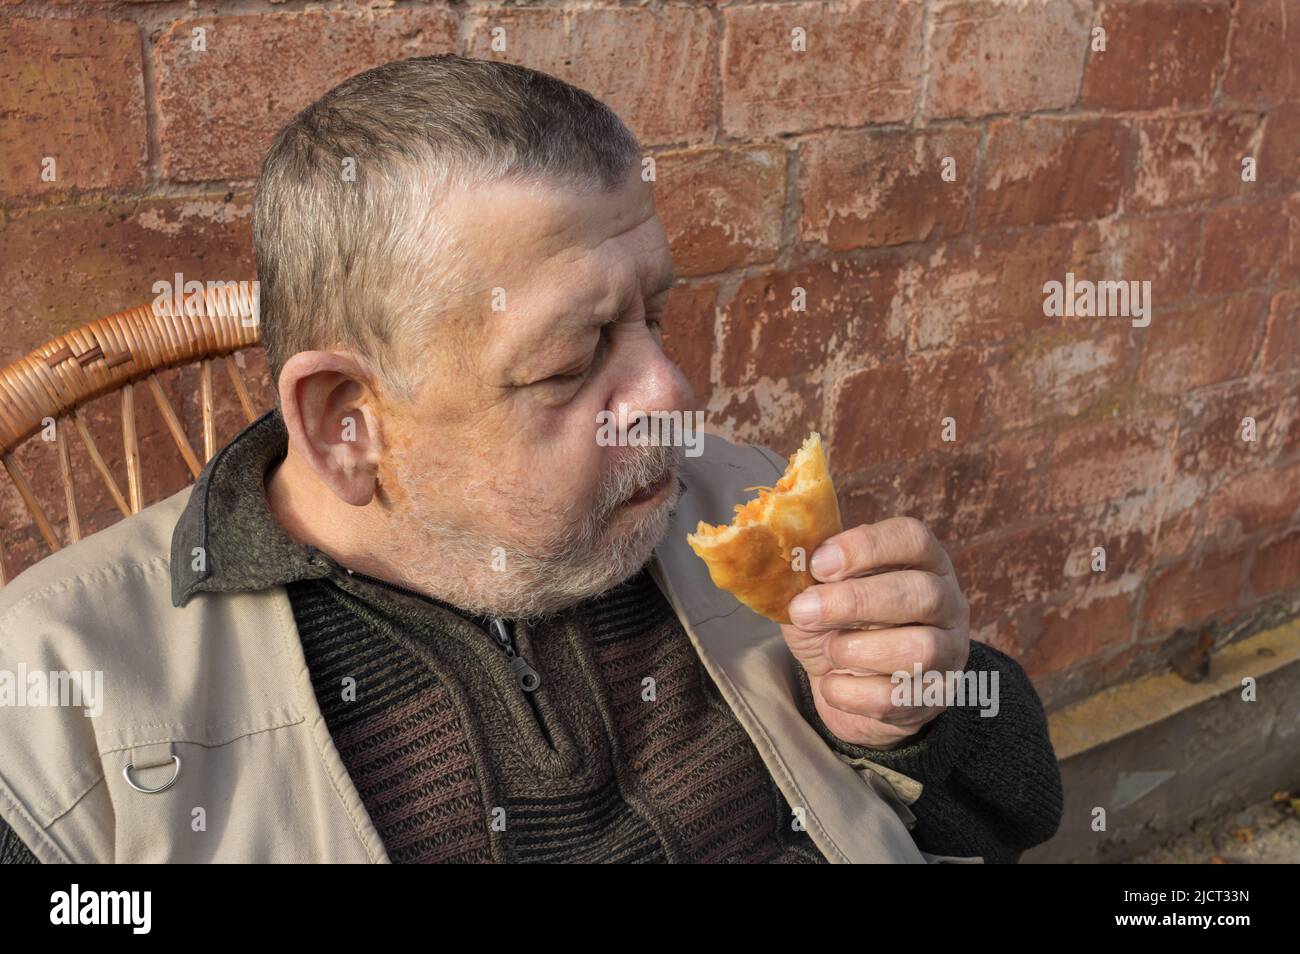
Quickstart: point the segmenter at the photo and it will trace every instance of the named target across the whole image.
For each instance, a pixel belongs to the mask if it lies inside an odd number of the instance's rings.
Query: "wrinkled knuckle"
[[[942,587],[934,577],[917,571],[910,576],[910,601],[915,622],[928,622],[936,619],[943,605]]]
[[[909,552],[916,553],[924,552],[928,548],[930,541],[930,533],[926,525],[920,520],[914,517],[903,517],[900,529],[905,544]]]
[[[932,630],[926,629],[917,631],[914,635],[911,654],[913,659],[920,662],[924,671],[933,671],[938,669],[941,648],[938,633]]]
[[[871,622],[872,602],[868,586],[855,583],[849,583],[848,611],[837,618],[848,620],[856,624]]]

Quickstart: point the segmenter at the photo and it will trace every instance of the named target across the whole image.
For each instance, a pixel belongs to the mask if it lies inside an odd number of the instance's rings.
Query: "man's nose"
[[[692,387],[679,366],[651,339],[639,344],[636,353],[623,356],[629,366],[615,378],[620,382],[610,397],[610,410],[617,412],[619,403],[626,404],[629,412],[646,413],[655,411],[694,410],[694,396]]]

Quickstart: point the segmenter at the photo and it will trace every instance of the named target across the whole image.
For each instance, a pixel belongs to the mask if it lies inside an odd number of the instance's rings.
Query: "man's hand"
[[[828,729],[844,742],[885,750],[899,747],[947,706],[894,706],[890,700],[895,687],[890,675],[900,670],[911,676],[918,661],[923,672],[961,670],[968,663],[970,639],[969,608],[957,582],[948,555],[921,521],[904,517],[856,527],[831,537],[814,553],[808,569],[820,583],[807,588],[788,604],[792,624],[780,627],[788,646],[807,672],[818,713]]]

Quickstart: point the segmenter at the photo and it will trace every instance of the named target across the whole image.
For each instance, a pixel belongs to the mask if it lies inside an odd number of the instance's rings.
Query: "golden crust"
[[[729,526],[713,526],[701,521],[694,533],[687,535],[687,542],[708,567],[713,582],[759,614],[780,623],[790,623],[786,606],[795,595],[816,582],[806,568],[813,552],[826,539],[842,531],[841,516],[820,437],[815,431],[791,458],[786,470],[774,488],[759,488],[758,498],[735,506],[736,517]],[[796,547],[802,550],[802,559],[796,563]]]

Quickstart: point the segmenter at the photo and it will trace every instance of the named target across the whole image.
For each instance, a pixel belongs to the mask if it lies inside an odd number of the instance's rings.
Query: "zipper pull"
[[[528,664],[527,660],[516,652],[509,623],[501,618],[492,617],[489,626],[490,633],[498,644],[503,648],[510,659],[517,683],[520,689],[526,692],[534,692],[540,685],[540,674]]]

